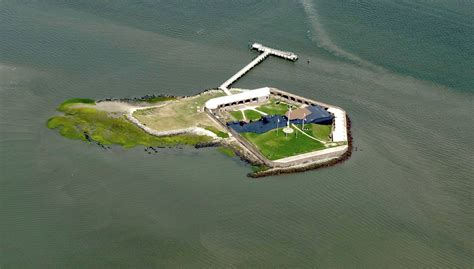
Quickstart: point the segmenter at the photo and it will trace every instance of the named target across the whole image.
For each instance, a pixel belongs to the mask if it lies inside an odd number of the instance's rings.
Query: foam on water
[[[381,69],[381,67],[375,65],[367,61],[356,55],[346,51],[335,44],[331,39],[324,28],[320,21],[318,13],[313,1],[307,0],[300,0],[301,3],[312,27],[311,31],[315,33],[312,36],[312,40],[316,42],[318,46],[322,47],[327,50],[339,57],[342,57],[361,65],[372,68],[377,69]]]

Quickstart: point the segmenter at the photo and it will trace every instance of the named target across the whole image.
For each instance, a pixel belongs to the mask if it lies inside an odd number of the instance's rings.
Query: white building
[[[268,101],[270,97],[270,90],[267,86],[263,88],[256,89],[254,90],[250,90],[240,93],[214,98],[209,100],[205,103],[205,107],[211,110],[225,107],[235,105],[250,103],[254,102],[259,103]]]

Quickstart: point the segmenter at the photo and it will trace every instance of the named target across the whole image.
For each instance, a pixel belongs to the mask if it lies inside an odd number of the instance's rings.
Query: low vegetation
[[[235,152],[231,149],[226,147],[219,147],[218,150],[219,151],[227,156],[232,157],[236,156]]]
[[[73,102],[72,99],[61,104],[57,109],[65,113],[64,115],[56,116],[49,119],[47,123],[48,128],[59,130],[60,134],[68,138],[75,139],[95,141],[105,145],[116,144],[126,147],[133,147],[137,145],[152,146],[173,146],[178,144],[191,145],[208,142],[212,140],[209,136],[185,135],[178,135],[166,137],[158,137],[150,135],[127,120],[124,115],[118,116],[116,115],[112,116],[107,112],[87,107],[75,107],[71,105],[79,102],[75,99]],[[80,101],[83,103],[92,103],[89,101]]]
[[[265,171],[269,169],[269,167],[263,164],[259,164],[261,165],[252,165],[251,168],[253,173],[257,173]]]
[[[203,127],[207,130],[212,132],[218,136],[218,137],[223,138],[228,138],[229,136],[227,132],[225,132],[221,131],[216,128],[211,126],[206,126],[208,127]]]
[[[69,99],[60,104],[57,110],[62,111],[63,111],[69,106],[73,104],[80,104],[78,103],[86,104],[95,105],[95,101],[93,99],[83,98],[71,98],[73,99]]]
[[[203,109],[204,104],[209,99],[225,95],[220,91],[216,91],[212,92],[206,92],[194,97],[180,99],[167,103],[162,106],[150,109],[138,110],[132,115],[147,126],[158,131],[164,131],[188,128],[197,126],[199,124],[205,126],[214,126],[219,129],[220,127],[218,126],[211,120]]]
[[[241,135],[257,147],[262,154],[270,160],[275,160],[317,150],[326,148],[323,144],[308,137],[300,133],[295,132],[286,136],[283,132],[281,127],[279,130],[275,129],[262,134],[250,133],[241,133]]]

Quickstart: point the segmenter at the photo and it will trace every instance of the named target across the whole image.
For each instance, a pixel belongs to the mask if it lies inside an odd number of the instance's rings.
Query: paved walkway
[[[247,119],[246,118],[246,114],[245,116],[244,110],[240,110],[241,113],[243,117],[243,120],[246,121]]]
[[[347,151],[348,147],[348,145],[342,145],[344,146],[339,146],[321,150],[316,151],[297,155],[276,160],[273,162],[282,163],[292,162],[304,159],[309,158],[325,155],[336,154],[341,154]],[[332,157],[327,157],[330,158],[335,158],[339,156],[334,156]],[[324,159],[320,160],[323,161]]]

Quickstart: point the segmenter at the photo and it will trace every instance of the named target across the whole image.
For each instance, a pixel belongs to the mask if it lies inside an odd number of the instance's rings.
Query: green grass
[[[241,111],[239,110],[237,111],[231,111],[229,112],[235,120],[242,121],[243,119],[243,115]]]
[[[244,112],[247,120],[257,120],[261,118],[262,116],[263,115],[253,110],[245,110]]]
[[[288,110],[288,104],[284,103],[272,98],[267,104],[257,107],[258,110],[266,113],[269,115],[285,115],[285,114]]]
[[[247,120],[257,120],[261,118],[262,116],[263,115],[253,110],[244,110],[245,116]],[[244,118],[241,110],[237,110],[235,111],[231,111],[229,112],[235,120],[242,121],[244,120]]]
[[[69,105],[74,104],[80,103],[89,104],[95,104],[95,101],[91,99],[85,98],[71,98],[73,99],[69,99],[60,104],[57,110],[62,111],[64,111]]]
[[[211,137],[192,135],[180,135],[165,137],[157,137],[148,134],[127,120],[124,116],[120,117],[112,117],[106,112],[91,108],[71,108],[63,103],[60,107],[65,114],[60,116],[56,116],[49,119],[46,126],[51,129],[58,129],[61,135],[68,138],[75,139],[86,140],[84,132],[88,134],[92,140],[107,145],[114,144],[121,145],[128,148],[139,145],[150,146],[173,146],[179,144],[195,145],[199,143],[211,141]]]
[[[225,132],[221,131],[214,127],[210,126],[207,126],[203,128],[205,128],[205,129],[214,133],[219,137],[222,138],[228,138],[229,136],[227,132]]]
[[[320,140],[325,141],[330,141],[330,139],[329,137],[331,133],[332,127],[331,125],[310,124],[309,124],[307,124],[306,126],[305,124],[305,129],[309,129],[309,131],[306,131],[308,134]]]
[[[299,132],[297,137],[295,136],[296,132],[285,137],[285,135],[280,128],[277,135],[277,130],[275,129],[262,134],[250,133],[241,133],[241,135],[257,147],[264,156],[271,160],[275,160],[317,150],[324,149],[324,145],[300,133]]]

